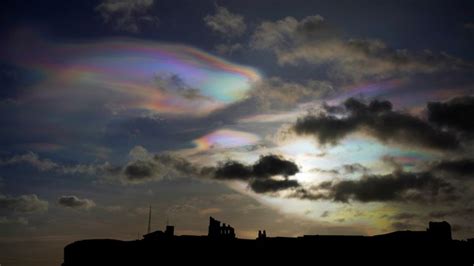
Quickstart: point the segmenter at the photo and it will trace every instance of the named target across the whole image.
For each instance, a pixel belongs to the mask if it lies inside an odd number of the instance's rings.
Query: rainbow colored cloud
[[[261,139],[256,135],[251,133],[233,130],[227,129],[222,129],[212,132],[193,141],[195,145],[197,150],[201,151],[208,150],[212,148],[233,148],[251,145],[256,143]]]
[[[33,71],[41,77],[41,81],[33,87],[37,95],[60,94],[64,96],[68,92],[75,97],[93,97],[93,95],[108,95],[107,104],[119,110],[147,110],[159,113],[197,115],[203,114],[244,98],[254,82],[260,81],[260,75],[257,70],[232,63],[192,47],[175,44],[169,44],[133,39],[110,39],[97,42],[80,42],[76,44],[58,43],[39,41],[29,45],[16,47],[12,44],[8,54],[1,55],[2,59],[22,68]]]

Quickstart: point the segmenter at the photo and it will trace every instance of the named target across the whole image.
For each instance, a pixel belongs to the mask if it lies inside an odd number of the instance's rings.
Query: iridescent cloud
[[[162,43],[132,39],[110,39],[96,42],[81,42],[72,44],[53,42],[36,42],[34,47],[12,45],[8,53],[2,54],[1,58],[10,63],[32,71],[35,75],[40,76],[40,83],[33,87],[39,90],[35,93],[47,98],[49,94],[56,94],[60,89],[63,96],[65,91],[74,91],[70,95],[78,95],[105,94],[109,96],[107,103],[120,109],[140,109],[163,113],[199,115],[239,100],[245,97],[252,84],[260,79],[259,73],[254,69],[232,63],[195,48],[183,45]]]
[[[231,148],[245,146],[254,144],[258,142],[260,138],[256,135],[246,132],[238,131],[227,129],[221,129],[208,134],[197,139],[192,142],[196,145],[196,149],[201,150],[207,150],[213,148]]]

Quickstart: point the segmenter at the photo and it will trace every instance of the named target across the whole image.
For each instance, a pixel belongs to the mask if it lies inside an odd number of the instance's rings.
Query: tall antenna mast
[[[149,234],[151,230],[151,204],[149,207],[149,213],[148,222],[148,226],[147,233]]]

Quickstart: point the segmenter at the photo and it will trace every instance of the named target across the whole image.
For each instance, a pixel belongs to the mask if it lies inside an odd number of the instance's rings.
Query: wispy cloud
[[[155,15],[153,13],[154,0],[103,0],[100,4],[96,6],[95,10],[99,12],[104,22],[112,27],[116,31],[120,31],[132,33],[139,33],[145,29],[155,30],[159,23],[159,18]]]
[[[243,16],[238,14],[231,13],[227,8],[220,6],[216,5],[216,9],[214,14],[210,14],[204,17],[204,21],[207,27],[214,31],[219,33],[227,37],[237,37],[242,35],[246,31],[247,27]]]

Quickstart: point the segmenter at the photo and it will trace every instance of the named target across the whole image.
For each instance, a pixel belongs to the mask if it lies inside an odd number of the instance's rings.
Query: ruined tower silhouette
[[[167,225],[164,231],[158,230],[144,235],[143,239],[128,241],[108,239],[94,239],[77,241],[66,246],[64,250],[64,261],[62,266],[106,265],[126,266],[135,265],[139,266],[160,265],[170,259],[176,264],[189,264],[222,265],[225,260],[245,265],[250,261],[255,261],[264,265],[278,263],[289,259],[297,264],[307,263],[308,258],[300,254],[311,254],[316,250],[322,254],[339,254],[330,258],[339,264],[358,265],[384,265],[392,263],[402,265],[459,265],[472,266],[474,262],[474,240],[465,241],[452,239],[451,232],[451,226],[446,221],[436,222],[430,222],[428,228],[423,231],[397,231],[379,235],[305,235],[294,237],[267,236],[266,230],[259,230],[257,239],[246,239],[236,238],[234,228],[215,219],[210,216],[208,235],[174,235],[174,226]],[[377,256],[367,255],[369,251]],[[151,216],[151,207],[148,215]]]
[[[208,237],[213,238],[217,238],[234,239],[235,237],[235,233],[234,228],[229,225],[226,225],[224,222],[222,226],[221,227],[221,222],[217,220],[212,217],[210,217],[209,222],[208,233]]]

